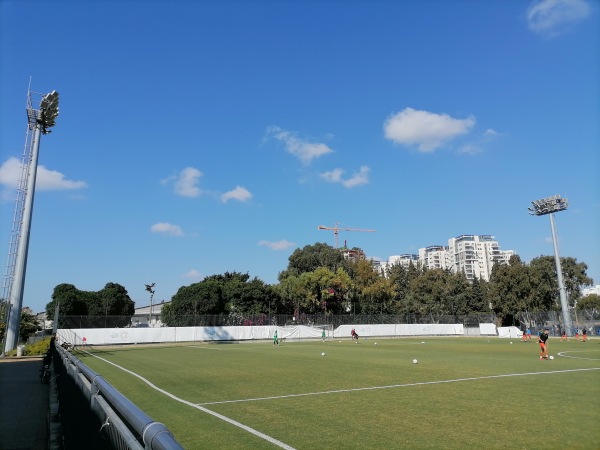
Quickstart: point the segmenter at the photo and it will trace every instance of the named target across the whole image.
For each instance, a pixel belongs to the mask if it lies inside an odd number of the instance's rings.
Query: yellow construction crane
[[[332,230],[334,231],[335,241],[335,248],[339,248],[338,241],[338,234],[339,230],[346,231],[372,232],[374,232],[377,230],[369,229],[355,228],[339,227],[337,222],[334,227],[328,227],[321,225],[318,226],[317,229],[322,230]]]

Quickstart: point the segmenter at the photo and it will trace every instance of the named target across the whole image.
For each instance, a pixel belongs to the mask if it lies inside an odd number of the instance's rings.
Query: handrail
[[[97,391],[123,419],[141,438],[146,449],[153,450],[183,450],[183,447],[177,442],[172,434],[164,424],[155,421],[120,392],[109,383],[101,376],[89,368],[75,356],[60,346],[56,346],[56,349],[61,355],[64,360],[68,360],[77,370],[77,372],[83,374],[90,383]]]

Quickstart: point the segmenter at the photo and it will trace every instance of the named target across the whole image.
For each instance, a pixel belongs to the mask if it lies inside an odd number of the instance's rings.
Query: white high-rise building
[[[411,263],[415,266],[417,266],[419,261],[418,255],[412,254],[403,254],[401,255],[396,255],[390,256],[387,262],[378,262],[375,265],[384,276],[387,276],[391,267],[394,265],[400,265],[404,268],[407,269]]]
[[[419,261],[422,267],[429,269],[446,269],[451,267],[452,263],[449,258],[448,247],[437,245],[419,249]]]
[[[500,263],[507,264],[511,256],[515,254],[513,250],[502,251],[494,237],[489,235],[462,235],[448,240],[448,246],[434,245],[424,248],[420,248],[418,255],[408,255],[390,256],[388,261],[379,263],[380,271],[386,276],[392,264],[400,264],[406,268],[412,262],[415,266],[424,267],[428,269],[448,269],[455,273],[464,273],[469,280],[478,279],[489,281],[494,264]]]
[[[498,243],[493,236],[487,235],[462,235],[458,237],[449,239],[448,244],[448,251],[452,266],[451,270],[455,273],[463,272],[469,280],[477,278],[489,281],[494,264],[499,263],[508,263],[510,256],[514,255],[514,251],[501,251]]]
[[[582,289],[582,297],[585,297],[592,294],[599,295],[600,295],[600,285],[597,285],[588,287]]]

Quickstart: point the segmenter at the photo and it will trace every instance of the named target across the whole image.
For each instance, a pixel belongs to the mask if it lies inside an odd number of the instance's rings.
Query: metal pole
[[[41,124],[36,124],[32,145],[32,156],[29,166],[29,173],[27,185],[27,193],[25,198],[22,231],[22,235],[19,243],[15,266],[15,275],[11,290],[10,299],[11,308],[6,333],[5,352],[9,351],[17,347],[20,323],[24,288],[31,223],[36,180],[41,130]]]
[[[55,310],[53,325],[53,334],[55,334],[57,333],[59,318],[60,301],[57,301],[56,307]]]
[[[567,336],[573,336],[572,331],[572,324],[570,316],[569,307],[567,300],[566,291],[564,285],[557,240],[553,213],[549,213],[550,219],[553,242],[555,259],[561,305],[564,325]]]

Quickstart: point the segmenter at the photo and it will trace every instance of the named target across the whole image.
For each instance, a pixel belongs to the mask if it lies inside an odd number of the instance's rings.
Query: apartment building
[[[411,263],[416,267],[419,262],[419,256],[415,254],[404,254],[398,255],[390,256],[387,262],[383,261],[373,261],[374,266],[378,271],[386,277],[391,267],[398,264],[407,269]]]
[[[451,270],[456,273],[463,272],[470,281],[476,278],[489,281],[494,264],[503,263],[507,263],[511,256],[514,255],[514,250],[502,251],[494,237],[489,235],[462,235],[458,237],[449,239],[448,244],[448,252],[451,265]]]
[[[450,258],[450,254],[447,247],[438,245],[434,245],[428,247],[419,249],[419,262],[421,263],[421,267],[425,267],[429,269],[444,269],[452,267],[452,262]]]
[[[397,264],[407,267],[411,263],[419,267],[425,267],[429,269],[448,269],[455,273],[464,273],[469,281],[476,278],[489,281],[494,264],[503,263],[508,263],[510,257],[516,253],[511,250],[506,251],[500,250],[500,246],[493,236],[487,235],[463,235],[449,239],[447,246],[435,245],[419,249],[419,256],[406,254],[397,256],[390,256],[388,262],[379,262],[379,270],[386,275],[392,265]]]

